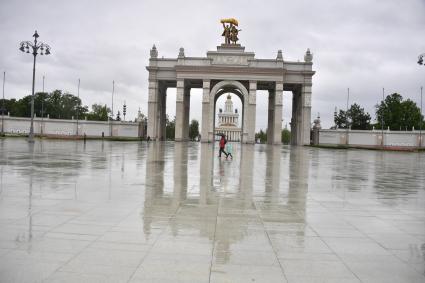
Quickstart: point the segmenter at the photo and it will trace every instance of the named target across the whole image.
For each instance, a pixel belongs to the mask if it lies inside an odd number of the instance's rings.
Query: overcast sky
[[[96,103],[111,104],[112,81],[115,80],[115,113],[126,100],[128,111],[127,118],[134,119],[139,107],[143,113],[147,113],[147,72],[145,67],[148,63],[150,49],[155,42],[161,57],[176,57],[180,47],[184,47],[186,56],[205,56],[208,50],[213,50],[222,42],[220,18],[236,17],[240,24],[240,43],[249,51],[255,52],[257,58],[275,58],[278,49],[283,49],[284,60],[301,61],[307,48],[314,54],[313,69],[317,72],[313,78],[312,119],[320,112],[324,128],[333,126],[334,107],[345,109],[348,86],[350,90],[350,103],[357,102],[374,116],[374,105],[381,99],[383,86],[386,94],[396,92],[419,103],[420,99],[420,86],[425,84],[425,67],[416,64],[418,55],[425,52],[425,0],[385,1],[362,0],[344,1],[246,1],[162,1],[158,0],[112,1],[56,0],[42,1],[0,0],[0,70],[6,71],[5,98],[18,98],[31,93],[32,65],[32,56],[18,51],[20,41],[30,40],[36,28],[40,36],[40,40],[52,46],[51,56],[37,56],[36,90],[41,91],[43,73],[46,78],[46,91],[59,89],[76,94],[78,78],[81,79],[80,97],[85,105]],[[266,116],[267,103],[265,97],[259,94],[257,101],[257,129],[267,127]],[[191,101],[191,118],[201,119],[201,100],[199,91],[193,91]],[[170,90],[168,96],[167,113],[174,117],[175,107],[175,91]],[[291,93],[285,93],[284,124],[289,122]],[[239,108],[240,101],[235,101],[235,107]]]

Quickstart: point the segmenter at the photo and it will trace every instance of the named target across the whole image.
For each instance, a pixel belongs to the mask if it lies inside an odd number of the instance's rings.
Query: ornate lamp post
[[[33,36],[34,38],[34,42],[26,41],[21,42],[19,50],[26,53],[30,53],[30,50],[34,58],[33,61],[33,75],[32,86],[31,109],[31,120],[29,138],[28,142],[34,142],[34,130],[33,126],[34,112],[34,97],[35,77],[35,73],[36,57],[38,54],[43,55],[49,55],[50,53],[50,47],[49,45],[42,42],[38,42],[37,40],[39,36],[37,32],[36,30]]]
[[[424,63],[425,53],[423,53],[418,56],[418,62],[416,62],[420,65],[425,65]]]
[[[425,65],[424,61],[425,55],[425,53],[423,53],[418,56],[418,62],[416,62],[420,65]],[[421,116],[420,128],[420,135],[419,141],[420,139],[419,147],[423,146],[422,145],[422,125],[423,121]],[[421,85],[421,114],[422,116],[422,92],[423,88]]]

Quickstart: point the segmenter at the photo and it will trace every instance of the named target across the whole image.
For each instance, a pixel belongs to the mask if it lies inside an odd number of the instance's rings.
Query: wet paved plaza
[[[0,282],[336,282],[425,282],[425,153],[407,153],[358,150],[334,150],[299,147],[234,144],[233,160],[219,159],[210,144],[190,143],[168,143],[77,141],[38,140],[31,146],[23,139],[0,139]]]

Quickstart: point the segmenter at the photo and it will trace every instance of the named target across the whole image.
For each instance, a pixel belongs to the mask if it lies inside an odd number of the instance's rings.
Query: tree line
[[[389,127],[390,130],[407,130],[425,128],[425,121],[420,109],[415,102],[409,99],[404,99],[399,93],[393,93],[375,106],[376,123],[371,123],[371,115],[365,111],[358,103],[353,103],[347,111],[341,110],[334,116],[335,128],[340,128],[345,129],[349,127],[354,130],[369,130],[374,127],[378,129],[382,129],[382,124],[385,129]],[[37,117],[48,117],[54,119],[82,119],[102,121],[113,120],[120,120],[119,110],[116,117],[111,117],[112,111],[106,105],[98,104],[93,104],[90,112],[88,106],[82,105],[81,99],[74,95],[60,90],[55,90],[52,92],[37,92],[34,96],[34,112]],[[30,117],[31,113],[31,94],[19,99],[0,99],[0,112],[17,117]],[[170,120],[167,115],[166,122],[166,138],[174,141],[175,120]],[[196,120],[192,120],[189,127],[189,135],[192,140],[196,139],[199,135],[199,122]],[[282,142],[289,143],[289,138],[290,134],[289,130],[282,130]],[[256,138],[262,142],[266,142],[266,133],[261,130],[256,134]]]
[[[111,116],[111,109],[105,105],[99,104],[93,104],[90,112],[88,106],[82,105],[81,99],[74,95],[66,92],[64,93],[60,90],[55,90],[52,92],[38,92],[34,94],[34,114],[38,117],[48,117],[54,119],[82,119],[102,121],[106,121],[109,119],[115,120]],[[9,113],[11,116],[20,117],[31,117],[31,95],[28,95],[20,99],[0,99],[0,112],[3,112],[5,115]],[[118,120],[120,119],[118,114]]]
[[[420,109],[415,102],[409,99],[404,100],[402,96],[398,93],[394,93],[389,95],[382,101],[379,104],[375,105],[376,123],[371,123],[371,117],[369,113],[365,112],[363,107],[356,103],[352,104],[347,111],[341,110],[334,116],[335,128],[341,128],[345,129],[349,127],[354,130],[369,130],[374,127],[378,129],[387,128],[391,130],[406,130],[419,129],[420,127],[425,128],[425,121]]]

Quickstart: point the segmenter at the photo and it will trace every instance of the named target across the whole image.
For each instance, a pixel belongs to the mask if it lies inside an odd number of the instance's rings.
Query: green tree
[[[61,99],[61,103],[63,114],[62,119],[72,119],[73,116],[75,120],[76,119],[78,110],[81,105],[81,100],[77,97],[71,94],[67,93],[66,93],[62,95]]]
[[[61,101],[62,99],[62,91],[60,90],[56,90],[49,94],[47,98],[47,105],[46,110],[47,110],[46,114],[49,114],[50,118],[56,119],[60,119],[64,115]]]
[[[21,117],[30,117],[31,115],[31,95],[28,95],[16,101],[15,105],[13,105],[12,111],[10,111],[12,116]]]
[[[93,104],[92,107],[92,111],[87,114],[87,119],[90,120],[103,121],[107,121],[109,116],[110,116],[111,110],[105,105],[102,106],[101,104]]]
[[[166,115],[166,139],[169,140],[174,140],[175,138],[175,117],[171,122],[168,115]]]
[[[255,139],[258,140],[259,138],[260,142],[261,143],[266,143],[267,141],[267,128],[266,131],[263,131],[261,128],[259,132],[255,134]]]
[[[189,126],[189,136],[190,140],[195,140],[199,135],[199,122],[196,120],[192,120]]]
[[[370,114],[364,111],[364,108],[361,108],[359,104],[354,103],[350,108],[348,111],[348,116],[350,120],[351,129],[356,130],[367,130],[371,128],[370,124],[371,118]]]
[[[281,140],[283,144],[289,144],[291,139],[291,132],[286,128],[284,128],[281,133]]]
[[[356,102],[349,107],[348,111],[340,110],[338,114],[334,119],[335,124],[340,128],[347,128],[347,118],[349,119],[348,126],[351,126],[351,129],[356,130],[367,130],[371,128],[370,122],[371,118],[370,114],[364,111],[364,108],[361,108]]]
[[[387,128],[388,127],[392,130],[402,130],[406,129],[411,130],[414,126],[417,130],[423,122],[423,116],[422,116],[419,108],[416,103],[409,99],[403,101],[403,97],[399,93],[394,93],[387,96],[384,101],[381,101],[380,104],[376,105],[376,111],[377,127],[381,128],[382,120],[384,124],[383,127]]]
[[[347,128],[347,115],[346,111],[340,109],[338,114],[334,117],[334,121],[335,125],[339,128]]]
[[[10,113],[10,115],[15,116],[14,114],[16,105],[17,102],[15,98],[11,98],[13,99],[0,99],[0,108],[3,109],[4,113],[4,115],[8,115],[6,114]]]

